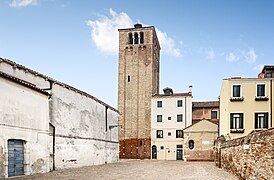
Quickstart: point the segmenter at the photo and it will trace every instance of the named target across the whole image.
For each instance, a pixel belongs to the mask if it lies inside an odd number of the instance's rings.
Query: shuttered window
[[[268,113],[266,112],[264,113],[255,113],[255,129],[269,128],[268,127]]]
[[[244,114],[242,113],[230,113],[230,129],[243,129]]]

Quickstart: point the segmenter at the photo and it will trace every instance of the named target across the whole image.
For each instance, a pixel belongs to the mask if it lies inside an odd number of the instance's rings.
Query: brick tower
[[[144,27],[140,24],[135,24],[133,28],[123,29],[119,29],[119,53],[118,98],[118,109],[121,114],[119,121],[120,158],[125,159],[150,159],[151,153],[150,147],[151,145],[151,95],[159,93],[159,73],[160,51],[160,46],[154,26]]]

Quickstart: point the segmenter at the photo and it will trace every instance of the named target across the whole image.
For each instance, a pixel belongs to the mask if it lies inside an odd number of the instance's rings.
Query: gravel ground
[[[25,176],[17,178],[11,178],[12,180],[17,179],[28,180],[32,179],[39,180],[53,180],[57,179],[74,180],[113,180],[111,179],[120,180],[128,179],[133,180],[133,179],[158,180],[175,180],[179,179],[202,180],[234,180],[238,179],[238,178],[214,166],[214,163],[210,162],[194,162],[172,161],[141,160],[121,160],[120,162],[112,164],[85,167],[73,169],[60,170],[44,174],[38,174],[30,176]]]

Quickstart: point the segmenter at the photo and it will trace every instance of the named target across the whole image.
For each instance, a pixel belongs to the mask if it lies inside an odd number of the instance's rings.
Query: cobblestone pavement
[[[175,180],[179,179],[202,180],[234,180],[239,179],[234,176],[214,166],[214,163],[210,162],[194,162],[172,161],[166,161],[144,160],[123,160],[118,163],[103,165],[85,167],[74,169],[61,170],[48,173],[44,174],[39,174],[31,176],[26,176],[18,178],[11,178],[14,179],[20,179],[27,180],[31,179],[40,180],[51,180],[56,179],[61,180],[65,179],[70,180],[113,180],[111,179],[120,180],[125,180],[123,179],[131,180],[135,179],[156,180]]]

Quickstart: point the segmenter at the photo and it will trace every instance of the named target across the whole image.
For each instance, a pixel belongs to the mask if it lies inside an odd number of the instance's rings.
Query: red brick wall
[[[120,149],[119,154],[120,159],[150,159],[151,157],[151,139],[149,138],[145,138],[147,139],[129,139],[123,140],[119,142],[120,147],[118,148]]]
[[[274,179],[274,128],[270,129],[261,131],[254,131],[245,137],[227,141],[221,144],[220,148],[221,152],[221,167],[231,173],[238,176],[242,179]]]

